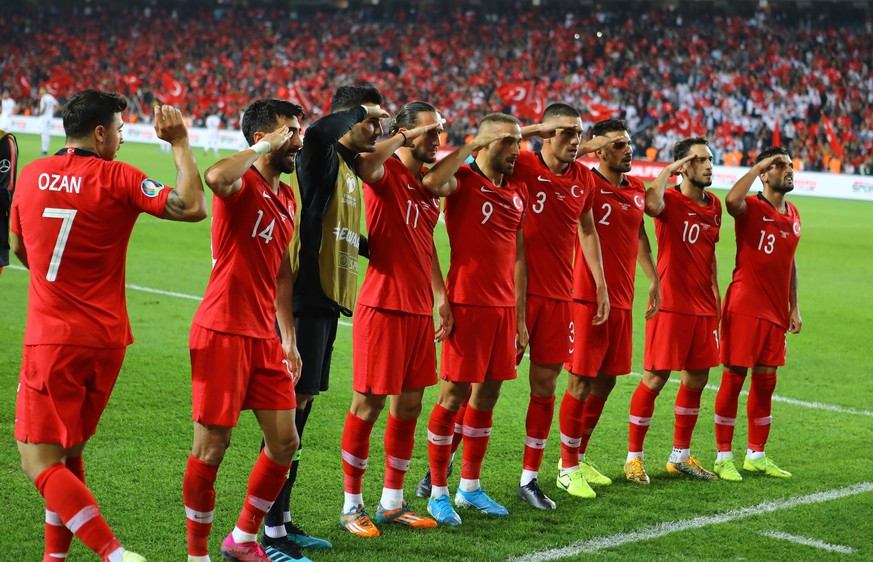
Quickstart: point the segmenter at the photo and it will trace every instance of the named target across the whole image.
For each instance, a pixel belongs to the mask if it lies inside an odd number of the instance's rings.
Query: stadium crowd
[[[519,85],[526,101],[573,100],[595,121],[605,116],[626,117],[633,131],[638,158],[669,160],[668,147],[687,133],[707,133],[719,162],[747,164],[776,134],[807,169],[873,174],[873,79],[870,75],[873,21],[834,13],[785,13],[752,11],[742,17],[684,10],[631,12],[536,11],[525,5],[498,15],[464,9],[439,13],[382,10],[298,12],[288,7],[199,6],[153,3],[138,7],[96,4],[28,5],[4,18],[0,26],[5,35],[28,38],[9,44],[0,69],[2,80],[24,112],[38,104],[37,86],[47,85],[62,95],[88,86],[125,92],[138,102],[146,119],[154,99],[177,104],[198,123],[217,110],[227,126],[234,127],[247,100],[272,94],[300,101],[313,119],[323,114],[334,87],[349,81],[368,81],[389,94],[388,110],[414,99],[433,99],[449,119],[449,145],[460,145],[474,130],[476,121],[489,112],[509,108],[500,85]]]

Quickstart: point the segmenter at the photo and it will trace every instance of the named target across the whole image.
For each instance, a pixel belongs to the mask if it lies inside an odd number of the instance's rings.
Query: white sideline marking
[[[847,414],[859,415],[873,417],[873,411],[869,411],[846,408],[834,405],[815,402],[810,402],[774,395],[771,398],[775,402],[781,402],[808,408],[835,412]],[[197,301],[201,301],[202,297],[158,289],[150,288],[131,284],[127,284],[126,288],[137,291]],[[5,268],[21,271],[28,271],[24,267],[16,265],[10,265]],[[339,319],[339,324],[347,327],[351,327],[353,323]],[[705,389],[717,391],[719,387],[712,385],[707,385]],[[680,380],[669,378],[668,381],[679,385]],[[631,375],[635,376],[642,377],[642,373],[632,372]],[[748,395],[748,391],[741,391],[742,396]],[[530,357],[526,352],[525,357]]]
[[[509,558],[510,562],[539,562],[577,556],[582,553],[591,553],[632,543],[659,538],[670,534],[687,530],[696,529],[796,507],[802,505],[821,503],[873,491],[873,482],[862,482],[843,488],[785,499],[767,501],[757,505],[710,516],[704,516],[673,522],[665,522],[642,530],[598,537],[573,543],[565,547],[538,552],[515,558]]]
[[[833,552],[837,552],[845,554],[851,554],[855,552],[854,548],[840,545],[835,545],[822,541],[775,531],[762,531],[758,533],[771,538],[784,540],[798,544],[817,548]]]

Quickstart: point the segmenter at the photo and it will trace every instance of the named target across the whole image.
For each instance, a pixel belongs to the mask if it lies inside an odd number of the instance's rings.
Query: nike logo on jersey
[[[687,215],[690,216],[697,216],[697,213],[692,212],[688,212]]]
[[[271,198],[269,194],[265,191],[267,190],[263,190],[262,192],[262,196],[265,198],[269,199]]]
[[[414,190],[415,188],[411,186],[408,184],[407,183],[406,188],[409,190]]]
[[[775,219],[764,217],[763,216],[763,221],[768,222],[775,222]]]
[[[608,194],[606,195],[612,194],[612,192],[608,190],[602,190],[601,188],[600,193],[603,194]]]
[[[546,182],[551,183],[551,180],[547,178],[541,177],[543,176],[538,176],[538,181],[542,182]]]
[[[483,186],[480,187],[481,191],[487,193],[496,193],[492,190],[488,189]]]

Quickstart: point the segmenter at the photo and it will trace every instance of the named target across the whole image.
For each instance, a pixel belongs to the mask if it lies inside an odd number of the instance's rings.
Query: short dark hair
[[[67,138],[72,139],[80,139],[92,133],[100,125],[108,128],[112,125],[115,114],[122,112],[126,109],[128,104],[126,98],[121,94],[105,92],[94,89],[87,89],[73,94],[66,105],[62,114],[64,130]]]
[[[437,112],[436,107],[426,102],[420,101],[413,101],[402,106],[394,117],[392,118],[389,131],[390,136],[396,135],[401,128],[408,129],[415,128],[417,121],[417,115],[422,112],[433,113]]]
[[[479,129],[486,125],[490,124],[505,123],[519,125],[519,120],[513,116],[503,113],[492,113],[487,115],[480,121],[479,125]]]
[[[762,151],[756,158],[756,163],[761,161],[767,158],[781,154],[787,156],[791,158],[790,154],[784,147],[780,146],[770,146]]]
[[[365,103],[381,105],[384,103],[381,93],[374,87],[370,85],[345,85],[338,88],[332,98],[330,109],[330,113],[334,113],[347,110]]]
[[[279,117],[290,118],[295,117],[302,121],[305,112],[301,106],[284,100],[274,99],[262,99],[254,102],[245,110],[242,120],[242,131],[246,140],[250,146],[254,144],[254,136],[255,132],[269,133],[277,126]]]
[[[621,132],[631,132],[626,121],[621,119],[612,119],[612,118],[597,122],[592,127],[590,133],[591,137],[601,136],[607,133],[616,131]]]
[[[672,148],[673,159],[676,161],[681,159],[688,155],[692,146],[699,145],[704,145],[708,147],[708,140],[702,136],[695,137],[689,137],[676,142]]]
[[[560,117],[570,117],[574,118],[581,117],[581,113],[574,107],[563,103],[553,103],[546,108],[542,116],[542,121],[544,122],[548,120]]]

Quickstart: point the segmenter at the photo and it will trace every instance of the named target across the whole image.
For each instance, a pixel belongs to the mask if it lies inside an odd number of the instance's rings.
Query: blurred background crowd
[[[296,100],[307,109],[309,122],[326,113],[334,88],[345,83],[372,83],[384,93],[389,111],[417,98],[436,104],[447,119],[447,144],[460,146],[487,112],[510,111],[529,123],[535,120],[546,103],[561,101],[579,106],[589,124],[608,117],[626,118],[632,130],[638,160],[669,161],[672,142],[687,135],[708,135],[719,163],[738,166],[752,160],[761,148],[776,143],[786,146],[804,170],[873,174],[873,21],[870,10],[834,3],[768,3],[616,2],[602,6],[588,2],[474,2],[393,2],[392,6],[336,3],[163,1],[136,2],[24,2],[0,18],[0,33],[7,38],[0,67],[4,96],[14,98],[18,114],[36,114],[42,87],[64,102],[65,95],[86,87],[124,92],[132,102],[129,120],[149,120],[150,107],[157,101],[179,105],[197,126],[211,114],[220,116],[224,127],[237,128],[240,114],[250,100],[267,96]]]

